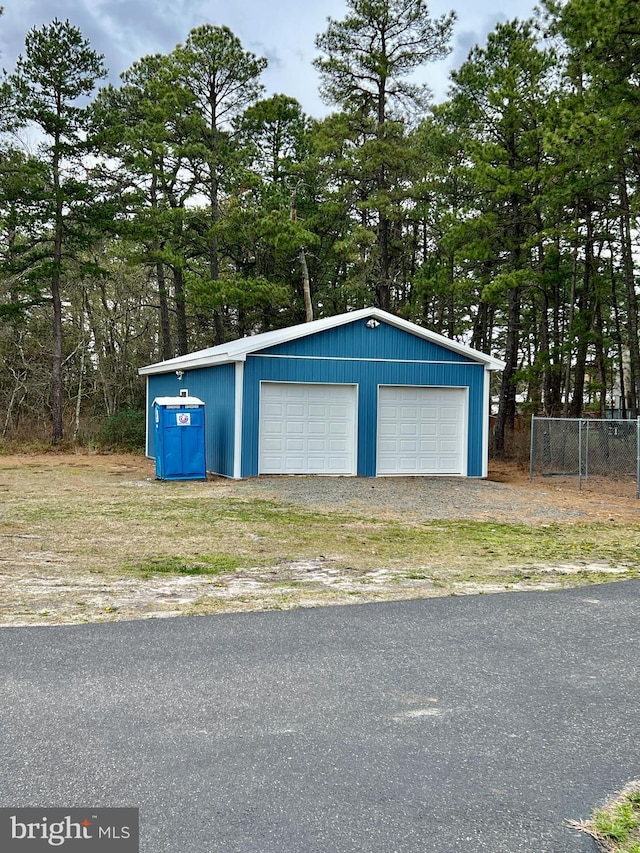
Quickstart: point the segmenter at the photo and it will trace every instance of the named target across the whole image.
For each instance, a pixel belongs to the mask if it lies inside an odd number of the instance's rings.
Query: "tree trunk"
[[[176,308],[177,351],[177,355],[185,355],[188,351],[188,339],[186,315],[186,305],[184,287],[184,277],[182,267],[172,267],[173,276],[175,304]]]
[[[580,418],[583,412],[586,375],[586,363],[588,351],[589,335],[593,325],[594,293],[593,223],[591,211],[588,210],[585,217],[587,231],[585,245],[585,256],[582,287],[578,299],[578,311],[576,319],[577,335],[577,344],[573,394],[569,408],[569,417]]]
[[[63,205],[60,186],[59,155],[60,139],[56,138],[54,142],[54,155],[52,165],[52,172],[55,196],[54,244],[53,263],[51,286],[53,313],[52,340],[52,385],[51,389],[52,405],[52,441],[54,445],[63,440],[63,410],[62,399],[63,395],[62,374],[62,344],[63,340],[62,321],[61,276],[63,236]]]
[[[161,261],[157,261],[156,266],[157,287],[159,302],[160,340],[162,359],[165,360],[172,358],[174,354],[172,350],[167,288],[164,266]]]
[[[623,335],[616,284],[616,276],[613,263],[614,253],[612,250],[609,267],[612,297],[612,305],[614,320],[616,347],[618,362],[619,400],[612,400],[613,408],[620,408],[620,417],[625,418],[627,409],[626,382],[624,364]]]
[[[520,291],[519,287],[513,287],[509,293],[507,338],[506,342],[505,367],[502,373],[502,379],[499,402],[499,406],[494,429],[494,450],[496,458],[504,460],[505,450],[505,432],[510,423],[513,428],[513,419],[515,411],[515,402],[516,388],[514,380],[517,369],[518,346],[520,315]]]
[[[630,358],[630,379],[627,390],[627,407],[633,410],[637,410],[640,399],[640,345],[638,335],[639,330],[638,309],[638,301],[635,284],[633,251],[631,231],[630,205],[627,188],[626,176],[623,169],[619,184],[622,212],[620,220],[622,258],[626,291],[626,299],[628,334],[628,343]]]
[[[596,294],[595,303],[595,321],[594,326],[596,334],[595,337],[595,356],[596,366],[599,382],[599,417],[603,420],[606,416],[606,398],[607,384],[606,363],[603,340],[604,340],[604,325],[600,298]]]
[[[382,210],[378,209],[377,247],[378,251],[378,276],[376,282],[376,303],[379,308],[390,312],[391,304],[389,241],[390,222]],[[386,92],[386,77],[382,75],[378,85],[377,124],[376,133],[378,143],[384,145],[384,125],[387,117],[386,112],[387,101]],[[383,195],[387,189],[387,169],[383,158],[378,169],[376,184],[379,194]]]
[[[156,259],[155,265],[159,306],[159,328],[160,348],[162,359],[166,360],[172,358],[174,354],[172,348],[168,299],[165,270],[164,264],[161,259],[161,253],[163,245],[155,238],[151,245],[152,256]],[[157,189],[158,179],[156,169],[154,168],[150,189],[150,200],[153,211],[157,214],[160,208]]]
[[[80,427],[81,406],[82,402],[84,376],[86,353],[86,343],[84,339],[84,328],[83,329],[83,335],[80,344],[80,364],[78,384],[78,390],[76,400],[74,425],[73,436],[73,442],[77,441]],[[82,322],[84,327],[84,316]]]
[[[314,320],[313,308],[310,289],[310,281],[306,256],[305,249],[301,248],[299,252],[299,257],[301,266],[303,291],[305,310],[306,322],[310,322]]]
[[[391,305],[389,251],[388,245],[389,229],[389,220],[380,213],[379,215],[378,234],[378,243],[379,263],[378,276],[376,282],[376,303],[379,308],[386,311],[390,311]]]
[[[571,280],[568,321],[567,325],[568,331],[568,341],[565,353],[564,397],[563,414],[565,418],[569,416],[571,381],[572,353],[572,344],[575,334],[574,325],[578,262],[577,251],[574,251]]]

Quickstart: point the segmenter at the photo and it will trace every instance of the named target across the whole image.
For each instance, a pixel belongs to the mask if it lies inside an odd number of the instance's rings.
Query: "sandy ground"
[[[92,476],[108,478],[130,490],[147,486],[153,481],[153,461],[129,455],[99,455],[53,454],[38,456],[0,456],[0,626],[67,624],[137,618],[158,618],[188,614],[275,609],[506,590],[504,584],[453,584],[444,590],[426,576],[400,577],[396,566],[361,572],[346,569],[329,557],[297,561],[271,568],[244,569],[230,577],[156,575],[147,579],[79,570],[59,546],[49,552],[40,533],[3,524],[2,500],[15,499],[21,488],[38,490],[38,477],[44,474],[51,483],[60,475],[60,501],[63,497],[69,470],[77,473],[72,493],[91,488]],[[415,479],[363,480],[336,478],[264,478],[235,482],[213,477],[207,485],[214,496],[257,497],[326,510],[336,506],[419,522],[435,518],[495,519],[531,524],[568,523],[590,521],[637,523],[640,519],[640,502],[635,497],[635,482],[587,481],[579,491],[576,479],[542,478],[529,482],[528,472],[514,465],[492,463],[488,481],[434,480],[417,490]],[[624,573],[623,569],[596,563],[540,567],[536,579],[508,585],[510,589],[551,589],[562,585],[573,574],[592,571],[598,575]]]

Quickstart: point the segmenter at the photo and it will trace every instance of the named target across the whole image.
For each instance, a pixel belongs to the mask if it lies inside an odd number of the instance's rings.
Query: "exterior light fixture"
[[[374,318],[371,318],[367,321],[366,326],[367,328],[372,329],[378,328],[380,326],[380,322],[378,321]]]

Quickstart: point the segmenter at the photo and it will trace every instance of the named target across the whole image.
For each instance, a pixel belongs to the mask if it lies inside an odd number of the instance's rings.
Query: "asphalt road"
[[[139,806],[143,853],[448,853],[452,851],[563,853],[595,850],[591,840],[568,826],[567,819],[586,818],[596,804],[640,774],[640,582],[628,582],[561,592],[490,595],[280,612],[48,628],[0,629],[0,806]]]

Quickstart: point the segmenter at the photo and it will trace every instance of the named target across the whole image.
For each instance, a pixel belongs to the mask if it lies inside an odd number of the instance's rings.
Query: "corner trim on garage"
[[[235,362],[235,394],[234,417],[234,442],[233,479],[242,479],[242,434],[243,412],[244,367],[244,361],[239,360]]]
[[[150,442],[149,438],[150,434],[149,424],[150,416],[149,404],[145,408],[145,456],[150,458]],[[148,402],[150,398],[149,385],[149,376],[145,376],[145,398]]]
[[[488,455],[490,427],[490,387],[491,375],[490,370],[485,367],[484,378],[483,406],[482,445],[482,478],[488,478]]]

